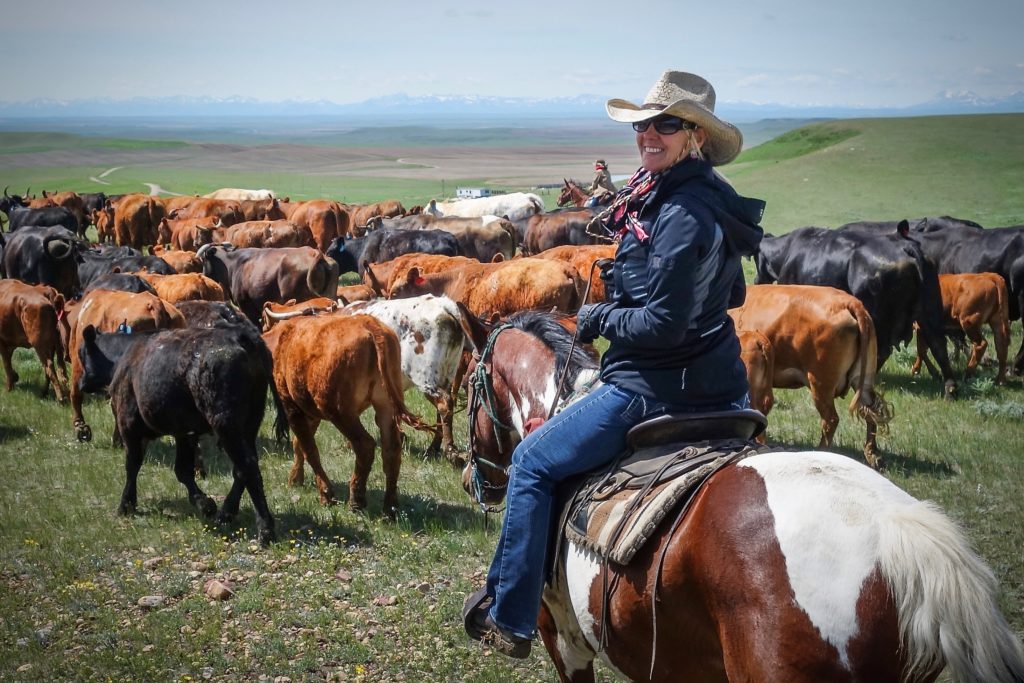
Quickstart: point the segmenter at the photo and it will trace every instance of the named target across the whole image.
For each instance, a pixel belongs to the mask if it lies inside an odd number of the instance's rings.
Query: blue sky
[[[988,98],[1024,91],[1024,49],[1018,35],[1024,23],[1024,0],[788,0],[748,3],[731,0],[618,2],[565,0],[485,2],[450,0],[408,2],[401,0],[251,2],[111,0],[83,4],[66,0],[23,1],[7,8],[0,58],[6,74],[0,100],[154,97],[166,95],[241,96],[263,100],[324,99],[343,104],[395,93],[414,95],[472,94],[543,98],[589,94],[640,99],[665,67],[697,72],[712,81],[722,101],[875,106],[901,106],[927,101],[943,91],[971,91]]]

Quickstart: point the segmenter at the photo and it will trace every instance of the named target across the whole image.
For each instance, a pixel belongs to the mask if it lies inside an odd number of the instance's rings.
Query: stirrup
[[[468,636],[477,641],[481,640],[486,632],[484,622],[494,599],[487,594],[486,585],[466,598],[462,612],[464,628]]]

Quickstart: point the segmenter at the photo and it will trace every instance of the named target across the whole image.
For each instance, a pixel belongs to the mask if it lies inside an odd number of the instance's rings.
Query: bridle
[[[499,512],[503,509],[485,503],[484,492],[488,490],[504,492],[507,488],[508,467],[504,467],[480,456],[476,447],[477,443],[476,430],[479,409],[483,407],[491,421],[499,456],[501,452],[501,442],[502,432],[511,433],[514,429],[500,420],[498,416],[498,407],[492,379],[491,359],[498,336],[504,331],[512,327],[510,323],[504,323],[491,330],[483,349],[478,354],[474,354],[475,368],[470,378],[472,393],[468,409],[470,458],[472,494],[484,513]],[[486,466],[506,474],[506,483],[499,485],[492,484],[481,473],[480,466]]]

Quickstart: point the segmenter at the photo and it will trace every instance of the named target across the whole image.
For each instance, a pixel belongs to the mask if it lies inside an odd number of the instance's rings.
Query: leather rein
[[[484,500],[484,490],[506,491],[508,484],[496,485],[490,483],[481,473],[480,466],[486,466],[508,475],[508,467],[504,467],[480,456],[477,447],[476,427],[479,409],[483,407],[491,421],[499,456],[501,452],[501,440],[502,432],[511,433],[514,428],[501,421],[498,415],[499,408],[493,385],[491,364],[495,345],[499,334],[514,325],[504,323],[494,328],[489,335],[485,345],[478,355],[474,354],[474,359],[477,364],[470,378],[471,385],[473,390],[468,411],[469,429],[469,446],[473,496],[485,514],[489,512],[499,512],[504,508],[488,505]]]

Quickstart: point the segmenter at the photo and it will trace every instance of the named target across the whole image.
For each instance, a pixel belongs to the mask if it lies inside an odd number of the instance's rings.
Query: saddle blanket
[[[565,529],[566,538],[617,564],[626,565],[653,535],[661,522],[672,513],[674,518],[683,515],[702,484],[721,468],[758,452],[757,445],[745,440],[691,442],[680,449],[681,444],[640,449],[613,463],[608,469],[589,476],[577,490],[569,505]]]

